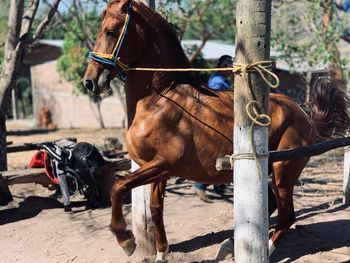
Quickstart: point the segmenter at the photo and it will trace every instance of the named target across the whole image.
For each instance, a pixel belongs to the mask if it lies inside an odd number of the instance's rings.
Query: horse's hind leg
[[[268,205],[269,215],[270,217],[277,208],[277,205],[276,196],[273,191],[272,188],[272,187],[269,183],[268,188]]]
[[[274,163],[273,168],[273,183],[275,188],[275,192],[277,200],[278,213],[277,218],[277,225],[274,233],[271,238],[272,243],[270,245],[270,255],[274,248],[285,232],[292,226],[295,221],[295,217],[293,201],[293,190],[295,183],[299,177],[309,158],[300,158],[295,160],[283,161]]]
[[[152,161],[147,163],[137,170],[129,175],[125,177],[120,179],[113,185],[111,193],[112,217],[110,226],[116,237],[119,244],[127,255],[131,256],[135,250],[136,246],[135,239],[133,234],[131,230],[127,230],[127,224],[126,224],[122,209],[122,204],[124,196],[128,192],[132,189],[138,186],[155,182],[163,180],[167,178],[169,174],[165,164],[159,161]]]
[[[156,262],[166,262],[165,260],[168,250],[168,244],[166,236],[163,218],[164,204],[164,197],[166,185],[166,180],[165,180],[151,184],[151,190],[150,207],[151,211],[152,219],[155,225],[156,244],[157,254]]]

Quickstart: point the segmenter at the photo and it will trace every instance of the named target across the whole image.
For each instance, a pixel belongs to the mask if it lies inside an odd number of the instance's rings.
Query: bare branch
[[[24,7],[24,0],[11,0],[11,4],[9,13],[8,26],[7,38],[5,44],[5,53],[6,55],[6,51],[14,51],[19,41],[21,29],[21,23]]]
[[[208,9],[214,1],[212,0],[208,1],[207,1],[205,6],[204,6],[202,10],[199,10],[197,7],[195,11],[198,17],[198,19],[202,26],[202,42],[200,46],[191,54],[190,61],[191,62],[199,55],[208,40],[212,35],[208,32],[206,23],[204,20],[205,15]]]
[[[86,26],[86,22],[84,22],[79,14],[79,13],[83,13],[85,12],[81,11],[81,3],[79,0],[75,0],[74,2],[73,0],[73,14],[79,25],[82,30],[82,32],[84,36],[84,41],[89,49],[93,49],[94,43],[94,42],[90,37],[91,35],[87,27]],[[79,9],[80,7],[80,11]],[[83,16],[84,18],[84,15]]]
[[[78,22],[79,26],[82,30],[78,31],[72,27],[65,17],[58,11],[56,12],[58,19],[61,23],[65,30],[73,33],[81,42],[85,43],[86,47],[90,49],[93,49],[94,43],[90,36],[91,36],[90,32],[89,32],[85,21],[82,21],[81,17],[83,12],[79,1],[75,0],[74,2],[73,0],[73,4],[71,7],[66,4],[65,5],[69,10],[70,8],[70,12],[69,14],[73,16],[74,19]],[[50,8],[54,8],[50,3],[46,2],[46,5],[50,7]]]
[[[22,22],[21,35],[22,36],[26,34],[30,33],[35,16],[37,12],[40,0],[30,0],[30,1],[23,16]]]
[[[83,37],[81,36],[80,32],[79,32],[73,28],[62,14],[57,10],[56,14],[59,21],[67,32],[71,32],[82,42],[84,42],[85,41]],[[50,3],[46,2],[46,5],[50,7],[50,8],[54,8],[53,7]]]
[[[47,15],[39,25],[36,30],[36,31],[33,36],[32,41],[32,42],[36,40],[40,37],[44,30],[51,21],[53,17],[57,11],[59,5],[61,1],[62,0],[55,0],[53,4],[52,3],[52,7],[49,11]]]
[[[189,59],[189,60],[191,64],[194,60],[200,53],[204,47],[208,39],[208,37],[204,37],[203,39],[202,37],[202,42],[200,46],[198,47],[197,48],[191,55]]]

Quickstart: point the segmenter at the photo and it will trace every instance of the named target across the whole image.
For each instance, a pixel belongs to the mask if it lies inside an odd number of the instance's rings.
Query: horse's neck
[[[137,103],[144,98],[151,96],[156,96],[165,89],[169,88],[176,80],[176,72],[171,72],[167,73],[161,72],[151,72],[133,71],[129,73],[126,85],[126,97],[128,116],[128,122],[130,126],[135,116]],[[185,68],[189,67],[189,63],[186,57],[184,57],[182,50],[179,50],[179,47],[175,45],[168,40],[163,38],[161,34],[157,34],[156,37],[152,37],[147,43],[146,51],[144,54],[139,60],[135,67],[160,68]]]
[[[135,116],[137,103],[144,98],[150,95],[151,93],[152,74],[148,72],[147,73],[143,72],[130,72],[125,86],[126,98],[127,113],[128,121],[128,126],[129,128]]]

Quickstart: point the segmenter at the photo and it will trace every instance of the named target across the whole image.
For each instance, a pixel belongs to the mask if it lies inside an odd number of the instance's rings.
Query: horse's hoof
[[[226,259],[229,254],[233,259],[234,249],[234,243],[232,238],[231,238],[222,242],[220,246],[219,250],[216,255],[215,258],[215,259],[219,261],[224,260]]]
[[[126,255],[129,257],[134,253],[137,245],[136,245],[135,241],[132,243],[127,247],[123,247],[123,249]]]
[[[135,251],[137,245],[136,244],[134,236],[132,232],[128,230],[127,233],[128,231],[129,238],[124,241],[120,243],[119,243],[122,248],[127,256],[131,256]]]

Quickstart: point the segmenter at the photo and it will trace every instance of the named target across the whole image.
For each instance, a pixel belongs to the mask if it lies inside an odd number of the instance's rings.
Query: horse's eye
[[[116,32],[114,31],[106,31],[106,36],[109,37],[115,37],[116,36]]]

